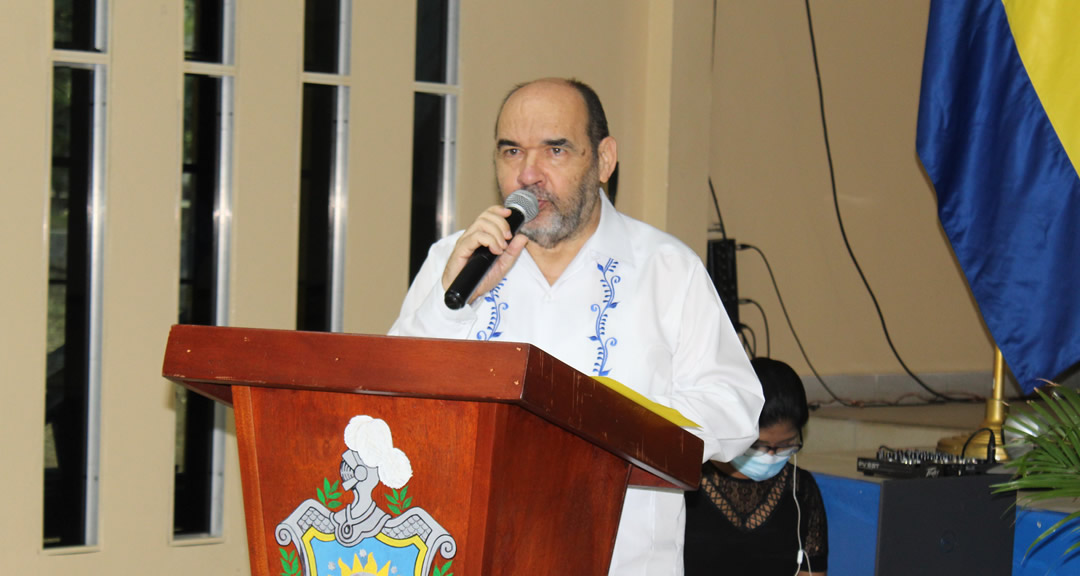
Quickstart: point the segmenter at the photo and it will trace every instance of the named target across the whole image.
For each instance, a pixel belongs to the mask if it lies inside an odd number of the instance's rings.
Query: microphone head
[[[516,210],[521,213],[524,217],[523,223],[527,223],[533,219],[538,215],[539,209],[538,201],[534,193],[524,189],[519,189],[510,194],[504,202],[504,207]]]

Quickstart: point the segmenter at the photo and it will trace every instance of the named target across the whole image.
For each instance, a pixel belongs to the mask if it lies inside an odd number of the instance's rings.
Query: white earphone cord
[[[805,556],[809,574],[813,574],[812,568],[809,557],[804,550],[801,535],[801,508],[796,494],[797,484],[797,475],[798,471],[797,464],[797,453],[793,455],[792,488],[792,494],[797,512],[797,518],[796,531],[798,546],[799,547],[796,560],[797,564],[795,576],[798,576],[801,569],[802,562]]]

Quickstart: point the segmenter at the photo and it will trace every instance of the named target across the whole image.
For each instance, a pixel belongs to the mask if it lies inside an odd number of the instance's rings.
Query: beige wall
[[[803,7],[800,3],[719,1],[715,53],[710,53],[713,3],[706,0],[555,0],[544,3],[464,0],[461,15],[461,80],[457,219],[461,227],[495,199],[491,167],[492,131],[497,104],[513,83],[545,75],[576,76],[592,84],[604,100],[621,155],[619,209],[675,233],[700,253],[713,215],[704,178],[714,176],[729,233],[767,251],[793,319],[816,365],[824,374],[897,373],[870,304],[841,245],[831,205]],[[181,3],[171,0],[117,0],[110,5],[107,219],[105,253],[100,545],[73,555],[42,551],[40,542],[50,105],[50,3],[11,1],[0,24],[3,81],[0,85],[0,169],[0,268],[4,275],[0,300],[0,361],[5,379],[5,401],[0,402],[0,448],[6,471],[0,478],[6,505],[0,535],[6,544],[5,573],[125,573],[129,572],[245,574],[247,561],[234,440],[228,441],[224,538],[181,545],[170,539],[174,412],[171,386],[158,376],[165,339],[177,309],[182,72]],[[943,372],[983,370],[990,347],[935,220],[934,199],[913,155],[914,125],[927,3],[836,2],[814,7],[841,202],[852,243],[878,293],[898,345],[913,369]],[[294,0],[238,0],[233,228],[229,315],[233,325],[290,328],[295,316],[301,82],[302,4]],[[407,284],[415,3],[356,0],[353,23],[345,330],[378,334],[389,328]],[[741,293],[762,302],[769,314],[773,352],[804,371],[757,256],[739,254]],[[763,336],[752,311],[743,309],[748,322]]]
[[[231,300],[229,318],[232,325],[288,329],[295,327],[296,275],[300,168],[300,126],[302,110],[302,84],[299,77],[302,68],[304,5],[293,0],[260,0],[256,2],[238,2],[235,45],[236,77],[234,127],[235,131]]]
[[[47,47],[44,34],[28,35],[26,29],[45,30],[52,20],[46,2],[20,7],[20,18],[0,18],[0,50],[4,54],[2,68],[5,79],[0,85],[0,121],[4,134],[0,139],[0,210],[0,265],[3,278],[0,302],[0,373],[3,379],[4,400],[0,402],[0,451],[5,471],[0,476],[0,488],[7,511],[0,518],[0,536],[5,542],[5,550],[22,551],[8,555],[7,563],[14,563],[13,572],[35,565],[34,559],[41,547],[41,507],[43,456],[43,438],[46,294],[44,288],[47,276],[47,230],[41,225],[47,211],[46,193],[48,169],[48,83],[51,72],[45,56]],[[11,2],[4,6],[6,14],[15,9]]]
[[[573,76],[589,82],[604,100],[611,130],[620,143],[620,159],[638,142],[627,134],[643,110],[641,64],[634,56],[644,53],[633,46],[643,37],[646,24],[646,2],[610,0],[584,3],[573,0],[555,0],[551,2],[501,2],[497,0],[463,1],[461,13],[461,61],[462,97],[459,140],[458,223],[460,228],[471,222],[478,213],[497,200],[492,165],[494,122],[499,103],[515,84],[535,78],[550,76]],[[628,189],[640,187],[629,184],[624,164],[620,193],[639,194]]]
[[[768,256],[795,327],[812,362],[821,374],[890,374],[902,371],[889,349],[871,301],[843,245],[832,199],[806,14],[803,2],[746,2],[722,0],[718,3],[716,62],[713,84],[711,169],[728,233],[740,242],[756,245]],[[917,373],[989,372],[992,347],[936,217],[936,198],[921,169],[914,147],[922,59],[929,1],[888,3],[839,0],[811,3],[840,208],[850,243],[879,301],[894,343],[909,367]],[[801,374],[809,371],[787,327],[765,267],[756,252],[738,253],[739,295],[760,301],[768,316],[773,356],[790,362]],[[741,312],[762,343],[765,330],[756,309],[744,306]]]
[[[516,83],[546,76],[576,77],[589,83],[603,99],[611,133],[617,139],[620,170],[617,206],[626,213],[674,233],[703,255],[707,220],[698,206],[707,199],[705,181],[708,168],[709,110],[709,74],[712,2],[697,0],[597,0],[586,3],[568,0],[538,3],[521,3],[478,0],[463,3],[461,32],[462,90],[459,143],[460,165],[457,219],[461,228],[496,200],[492,163],[494,120],[500,101]]]
[[[408,240],[411,197],[412,130],[415,35],[415,2],[356,1],[354,18],[352,64],[359,77],[351,92],[352,103],[349,172],[350,181],[344,329],[351,332],[386,333],[395,318],[408,283]]]
[[[50,2],[9,6],[2,24],[5,81],[2,99],[3,119],[3,227],[0,242],[5,278],[0,316],[6,321],[0,336],[5,384],[2,448],[6,472],[0,481],[6,504],[0,531],[8,551],[5,573],[118,573],[167,566],[176,573],[203,570],[215,564],[241,566],[243,530],[233,447],[227,450],[231,483],[226,493],[226,537],[223,544],[188,547],[171,545],[171,493],[175,421],[172,388],[158,376],[168,325],[175,321],[178,293],[179,183],[181,112],[181,8],[176,2],[120,2],[111,6],[109,41],[105,219],[103,289],[101,434],[98,545],[79,551],[42,551],[41,543],[45,346],[45,288],[47,280],[47,236],[51,67],[49,45],[52,20]]]

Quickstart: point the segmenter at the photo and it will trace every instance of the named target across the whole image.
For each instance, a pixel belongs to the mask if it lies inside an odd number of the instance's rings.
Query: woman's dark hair
[[[790,422],[800,431],[806,424],[810,416],[804,388],[800,378],[790,366],[783,362],[768,358],[753,358],[751,363],[763,388],[764,404],[759,417],[759,428],[765,428],[779,423]]]

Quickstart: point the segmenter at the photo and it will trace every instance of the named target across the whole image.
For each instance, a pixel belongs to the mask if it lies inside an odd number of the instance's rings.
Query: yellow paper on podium
[[[650,400],[645,396],[609,377],[592,376],[595,380],[615,391],[621,395],[630,399],[654,413],[681,427],[700,428],[700,425],[690,420],[674,409],[657,403]]]

